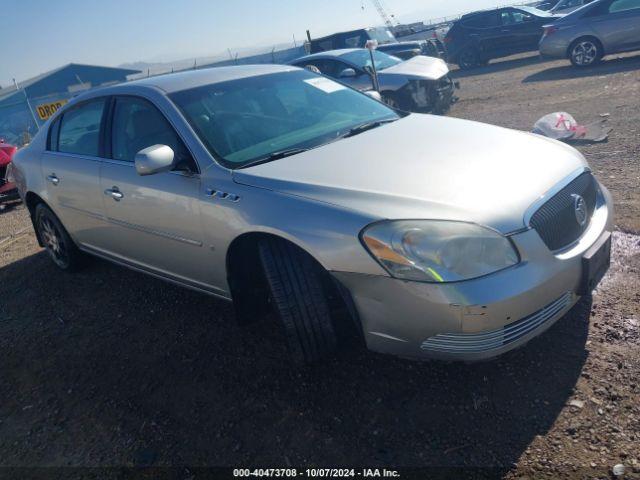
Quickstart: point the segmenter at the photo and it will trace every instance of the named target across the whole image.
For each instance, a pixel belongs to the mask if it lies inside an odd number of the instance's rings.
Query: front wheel
[[[308,254],[289,242],[274,238],[263,240],[259,246],[259,254],[269,288],[271,299],[284,331],[291,356],[297,364],[314,363],[333,354],[337,348],[337,335],[330,314],[330,308],[323,284],[323,276],[327,274]]]
[[[602,47],[599,42],[591,38],[583,38],[575,41],[571,46],[569,50],[569,57],[572,64],[577,67],[587,67],[595,64],[600,61],[603,55]]]
[[[35,224],[38,236],[50,257],[59,268],[65,271],[74,271],[80,266],[82,259],[82,254],[73,241],[62,224],[56,216],[48,207],[43,204],[39,204],[36,208],[35,213]]]

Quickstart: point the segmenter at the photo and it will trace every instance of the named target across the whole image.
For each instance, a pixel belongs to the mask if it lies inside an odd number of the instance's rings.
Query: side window
[[[67,153],[94,156],[99,156],[99,146],[100,128],[106,99],[102,98],[97,100],[93,100],[72,108],[64,113],[60,122],[57,146],[57,151]]]
[[[512,21],[517,24],[525,22],[532,21],[534,17],[524,12],[515,10],[511,12],[512,14]]]
[[[58,117],[52,124],[49,130],[47,146],[47,150],[54,151],[58,151],[58,144],[60,125],[62,117]]]
[[[611,4],[609,8],[609,13],[613,13],[631,10],[640,9],[640,0],[614,0]]]
[[[330,61],[326,59],[318,59],[311,62],[305,62],[305,68],[310,65],[313,65],[318,71],[312,70],[316,73],[320,73],[326,75],[332,76],[332,65]]]
[[[317,46],[319,51],[328,51],[333,49],[333,40],[331,39],[330,39],[318,42]]]
[[[477,28],[489,28],[494,27],[498,25],[498,20],[495,12],[486,13],[475,15],[463,21],[463,24],[468,27]]]
[[[521,24],[521,23],[533,20],[532,16],[524,12],[516,10],[510,10],[508,11],[501,11],[500,16],[502,25],[508,25]]]
[[[340,61],[325,59],[325,64],[323,69],[321,69],[322,73],[323,73],[334,78],[339,78],[341,72],[350,66]]]
[[[363,43],[360,35],[350,37],[346,37],[344,41],[345,45],[345,48],[358,48],[364,45],[364,41]]]
[[[158,144],[166,145],[172,148],[177,160],[178,169],[188,169],[192,171],[197,171],[194,160],[173,128],[161,113],[149,102],[140,98],[132,97],[116,97],[112,128],[112,159],[133,162],[135,158],[136,153],[145,148]]]

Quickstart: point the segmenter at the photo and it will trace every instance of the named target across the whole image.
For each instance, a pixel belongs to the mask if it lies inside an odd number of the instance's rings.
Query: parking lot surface
[[[544,114],[564,109],[585,124],[606,116],[613,130],[607,143],[580,146],[595,172],[612,193],[617,207],[612,268],[592,297],[584,298],[548,332],[522,348],[490,362],[467,364],[409,361],[370,353],[358,348],[344,352],[327,364],[303,370],[290,369],[272,318],[261,319],[248,329],[235,325],[231,305],[97,260],[75,276],[60,273],[36,244],[24,206],[0,212],[0,466],[27,466],[248,465],[261,466],[475,466],[486,476],[566,478],[608,476],[614,464],[625,464],[629,479],[640,474],[640,127],[640,55],[613,58],[596,67],[579,72],[563,61],[542,62],[535,56],[512,57],[472,72],[454,72],[461,83],[460,99],[449,115],[527,130]]]

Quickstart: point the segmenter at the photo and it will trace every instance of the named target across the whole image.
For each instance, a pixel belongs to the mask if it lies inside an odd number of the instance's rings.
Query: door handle
[[[47,176],[47,180],[51,182],[54,185],[58,185],[60,181],[58,177],[54,174],[50,174],[52,175]]]
[[[119,201],[120,200],[124,197],[123,193],[119,191],[118,187],[115,186],[110,189],[108,189],[104,190],[104,194],[112,197],[115,201]]]

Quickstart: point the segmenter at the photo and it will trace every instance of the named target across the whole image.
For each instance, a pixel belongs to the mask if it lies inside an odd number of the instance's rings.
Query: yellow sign
[[[67,103],[67,100],[60,100],[54,102],[38,105],[36,108],[40,119],[44,121],[48,119],[60,108]]]

